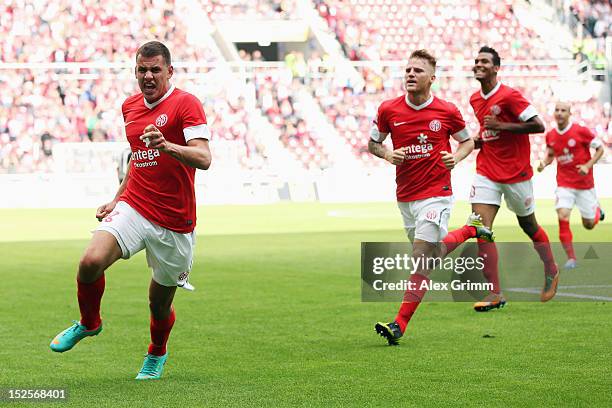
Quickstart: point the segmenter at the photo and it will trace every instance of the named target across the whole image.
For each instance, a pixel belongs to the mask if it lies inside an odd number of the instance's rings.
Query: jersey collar
[[[430,105],[433,101],[434,98],[432,93],[430,96],[427,101],[420,105],[415,105],[411,103],[408,97],[408,93],[405,96],[405,101],[408,106],[415,110],[421,110],[425,108]]]
[[[173,84],[170,88],[160,99],[153,103],[148,103],[144,97],[143,98],[145,106],[149,109],[153,109],[154,108],[170,96],[174,90],[175,88]]]
[[[482,92],[482,88],[481,87],[480,93],[483,99],[487,99],[494,95],[499,89],[501,85],[501,81],[498,81],[496,86],[487,94],[486,95]]]
[[[573,123],[570,121],[569,120],[567,126],[563,129],[562,130],[557,127],[557,132],[559,135],[563,135],[564,134],[572,127]]]

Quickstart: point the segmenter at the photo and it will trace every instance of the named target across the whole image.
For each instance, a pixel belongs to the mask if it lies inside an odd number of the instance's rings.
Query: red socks
[[[478,239],[479,257],[483,258],[483,265],[484,263],[483,273],[488,282],[493,284],[493,293],[500,294],[498,263],[498,252],[495,243],[486,241],[482,239]]]
[[[77,280],[77,295],[81,316],[80,323],[85,326],[89,330],[93,330],[98,328],[101,324],[100,309],[101,299],[104,292],[105,284],[105,277],[103,274],[99,279],[91,283],[83,283]]]
[[[557,274],[558,270],[554,260],[549,241],[547,234],[541,226],[539,226],[536,232],[531,238],[534,244],[534,248],[538,253],[545,266],[545,274],[553,276]]]
[[[476,228],[472,226],[464,225],[464,226],[455,230],[449,232],[446,236],[442,241],[445,245],[446,249],[446,255],[449,254],[461,244],[467,240],[476,236]]]
[[[166,345],[172,328],[175,322],[175,314],[174,307],[172,307],[171,312],[167,319],[163,320],[155,320],[151,315],[150,322],[151,344],[149,345],[148,352],[150,354],[158,356],[163,356],[166,352]]]
[[[426,286],[421,289],[422,282],[427,282],[428,285],[430,280],[425,276],[417,273],[411,275],[410,281],[412,284],[413,289],[406,290],[403,301],[395,320],[398,324],[402,333],[404,333],[407,325],[420,303],[427,290]]]
[[[572,243],[573,237],[568,220],[563,220],[559,219],[559,238],[565,251],[567,255],[568,259],[576,259],[575,254]]]

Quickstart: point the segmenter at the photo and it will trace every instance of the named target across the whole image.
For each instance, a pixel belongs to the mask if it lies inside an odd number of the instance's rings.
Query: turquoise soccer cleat
[[[158,356],[150,354],[146,355],[141,369],[135,379],[139,380],[160,379],[163,372],[163,369],[168,356],[168,352],[162,356]]]
[[[71,349],[81,340],[86,337],[98,335],[102,330],[102,323],[97,329],[91,330],[87,330],[87,328],[78,321],[74,320],[74,324],[57,335],[50,344],[51,350],[57,352],[64,352]]]

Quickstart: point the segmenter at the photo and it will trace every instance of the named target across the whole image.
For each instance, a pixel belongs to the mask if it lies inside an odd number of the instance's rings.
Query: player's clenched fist
[[[457,164],[454,155],[451,153],[446,151],[442,151],[440,152],[442,161],[448,170],[452,170],[455,166]]]
[[[406,155],[406,149],[407,148],[403,147],[395,150],[391,152],[388,152],[387,157],[384,158],[389,162],[394,165],[399,165],[403,163],[405,159]]]
[[[485,129],[492,130],[503,130],[503,127],[502,122],[499,121],[496,116],[492,115],[488,115],[484,117],[484,125]]]
[[[111,201],[111,202],[104,204],[97,209],[96,214],[96,218],[100,221],[108,215],[111,214],[114,209],[116,205],[116,201]]]
[[[146,146],[150,148],[157,149],[163,151],[167,150],[168,146],[168,143],[161,132],[153,124],[149,124],[144,130],[144,134],[139,138],[144,141]]]

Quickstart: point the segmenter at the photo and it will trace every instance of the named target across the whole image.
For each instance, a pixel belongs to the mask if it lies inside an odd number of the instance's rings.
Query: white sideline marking
[[[556,297],[570,297],[574,298],[595,300],[608,301],[612,301],[612,297],[579,294],[573,293],[567,293],[557,292]],[[534,288],[510,288],[506,291],[512,292],[534,294],[540,294],[541,290]],[[612,287],[612,285],[580,285],[574,286],[559,287],[559,289],[566,288],[597,288]]]

